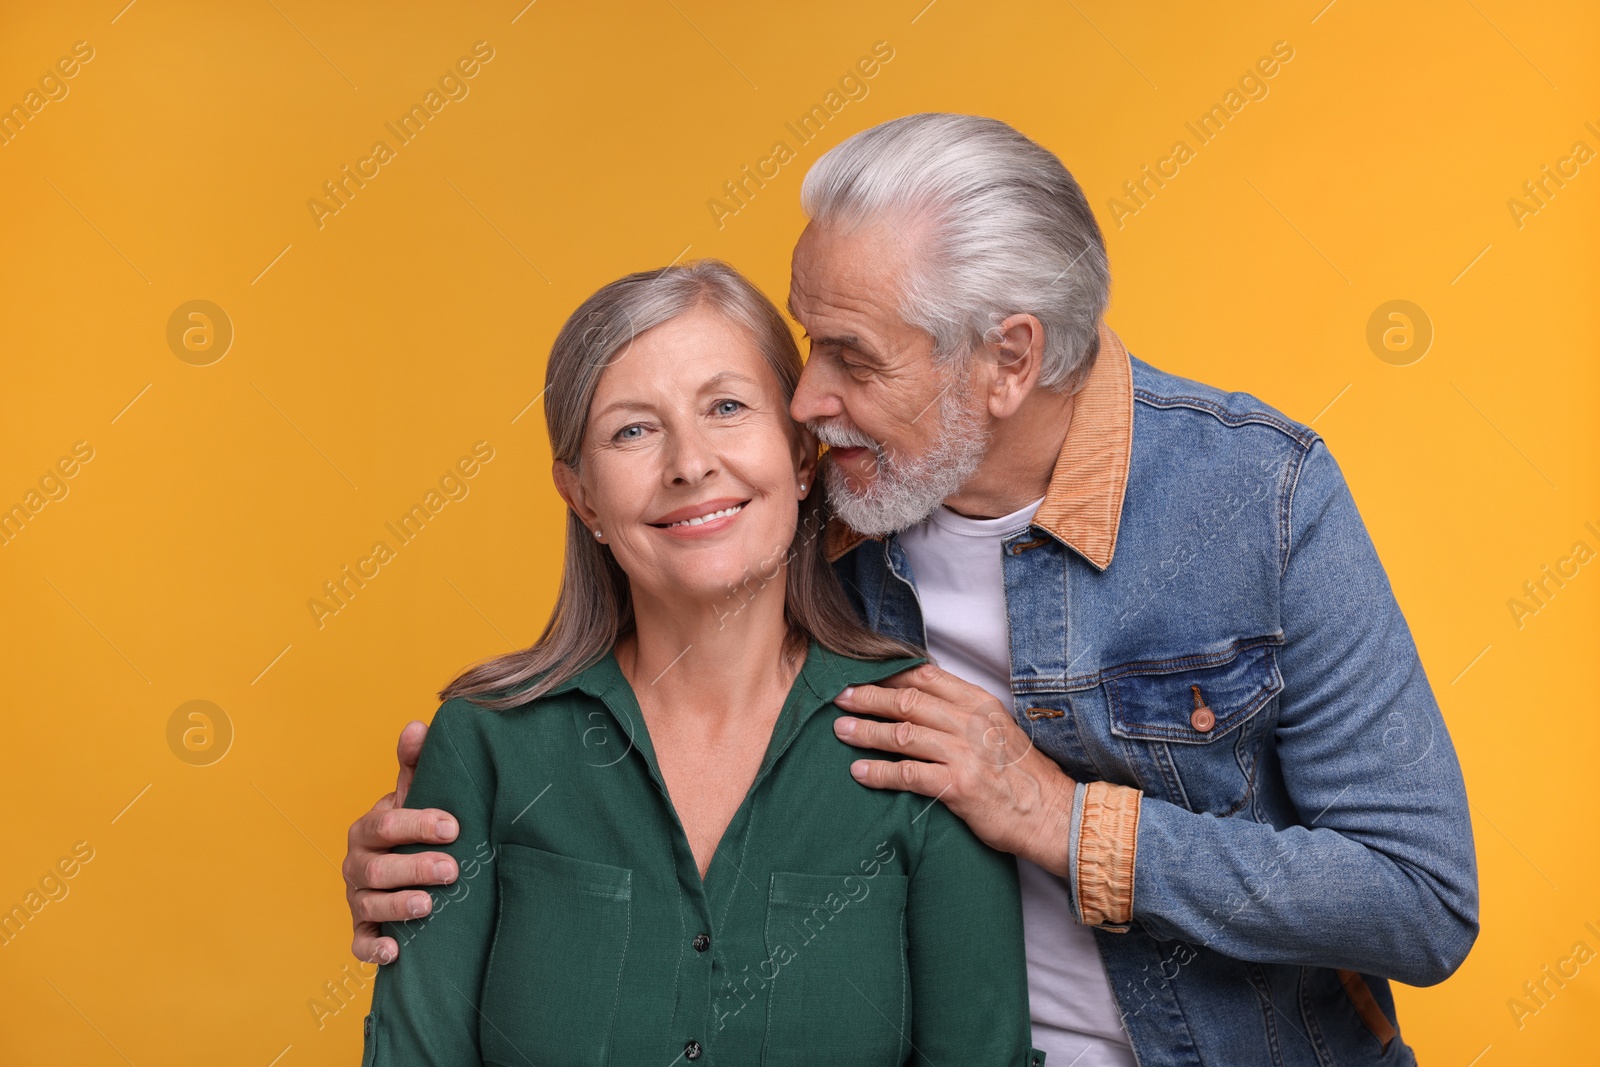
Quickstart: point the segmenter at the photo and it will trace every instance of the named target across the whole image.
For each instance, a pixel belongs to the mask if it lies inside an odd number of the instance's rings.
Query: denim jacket
[[[1254,398],[1175,377],[1129,356],[1113,333],[1102,327],[1098,358],[1081,391],[1045,498],[1030,528],[1003,546],[1015,719],[1077,785],[1069,842],[1073,919],[1090,925],[1141,1067],[1272,1064],[1287,1067],[1415,1063],[1398,1030],[1389,980],[1425,986],[1445,980],[1463,961],[1478,931],[1476,866],[1465,786],[1453,747],[1408,628],[1340,470],[1319,435]],[[867,539],[834,521],[824,541],[856,609],[875,629],[921,644],[925,640],[913,575],[897,538]]]

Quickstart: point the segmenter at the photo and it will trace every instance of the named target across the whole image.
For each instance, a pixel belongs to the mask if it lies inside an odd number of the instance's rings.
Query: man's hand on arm
[[[430,894],[423,890],[393,891],[400,887],[453,883],[459,873],[454,859],[444,853],[429,852],[395,855],[391,850],[403,844],[447,844],[459,834],[455,818],[440,809],[407,809],[403,807],[428,728],[417,720],[404,727],[398,746],[399,772],[395,791],[385,796],[350,826],[343,874],[354,926],[353,955],[365,962],[390,963],[398,956],[399,947],[393,938],[380,936],[380,922],[406,920],[428,915],[432,906]]]
[[[835,734],[853,746],[900,753],[907,760],[856,760],[851,773],[864,784],[876,788],[901,789],[940,799],[990,847],[1018,855],[1062,877],[1068,876],[1070,826],[1076,782],[1040,750],[999,702],[985,690],[927,663],[887,679],[884,684],[848,687],[835,701],[844,710],[895,720],[887,723],[845,716],[835,720]]]

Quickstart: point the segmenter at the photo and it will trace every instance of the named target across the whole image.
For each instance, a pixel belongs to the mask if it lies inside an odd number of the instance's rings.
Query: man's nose
[[[790,414],[795,421],[804,424],[814,419],[837,417],[845,412],[843,402],[828,381],[824,368],[819,360],[813,358],[806,360],[790,406]]]

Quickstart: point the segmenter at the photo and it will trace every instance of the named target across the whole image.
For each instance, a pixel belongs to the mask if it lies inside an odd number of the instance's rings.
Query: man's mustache
[[[856,428],[843,424],[817,419],[807,421],[807,428],[823,443],[832,448],[868,448],[878,455],[881,451],[880,444]]]

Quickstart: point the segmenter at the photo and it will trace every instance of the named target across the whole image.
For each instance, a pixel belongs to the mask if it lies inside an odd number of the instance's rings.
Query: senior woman
[[[766,1065],[958,1063],[1031,1067],[1044,1059],[1031,1048],[1021,921],[1014,860],[983,845],[942,805],[908,792],[865,789],[847,773],[855,752],[833,735],[834,699],[846,685],[875,682],[922,661],[918,650],[872,632],[855,618],[820,551],[825,506],[815,482],[817,442],[786,413],[802,365],[794,341],[776,308],[729,266],[709,261],[625,276],[585,300],[557,335],[547,370],[545,404],[557,488],[568,506],[564,574],[555,610],[535,645],[470,668],[443,691],[405,806],[449,809],[461,822],[452,853],[462,870],[425,919],[384,925],[405,951],[377,977],[363,1064],[659,1065],[683,1061]]]

